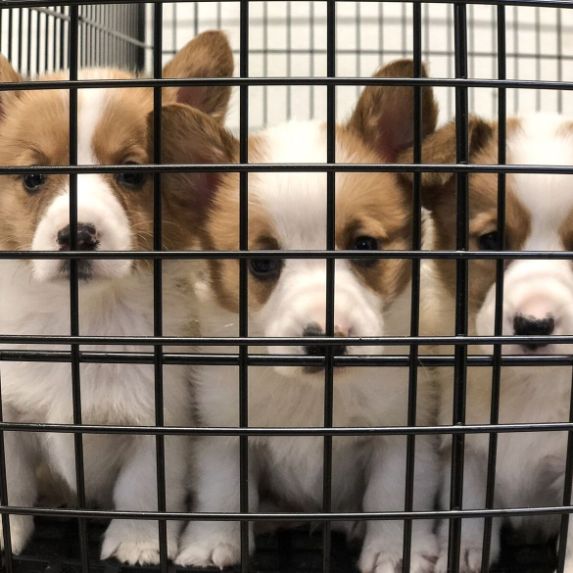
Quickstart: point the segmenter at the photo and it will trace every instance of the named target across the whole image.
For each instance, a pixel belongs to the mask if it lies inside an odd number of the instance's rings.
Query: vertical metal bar
[[[32,50],[32,10],[26,10],[27,17],[26,36],[26,75],[28,78],[31,74]]]
[[[498,53],[497,30],[497,26],[491,26],[491,42],[493,54]],[[497,108],[497,93],[494,91],[492,91],[492,116],[494,116],[496,112]],[[491,78],[495,77],[497,68],[496,60],[492,55],[491,64]],[[490,18],[493,23],[496,17],[496,6],[491,6]]]
[[[17,59],[18,63],[17,65],[19,69],[23,69],[23,53],[22,55],[23,49],[23,10],[19,7],[18,12],[18,26],[17,49]]]
[[[72,386],[73,420],[74,425],[82,425],[81,379],[80,374],[80,351],[79,344],[71,344],[71,376]],[[69,164],[73,166],[78,164],[77,142],[78,138],[78,88],[69,88]],[[79,310],[79,285],[77,259],[70,259],[70,332],[72,336],[80,335]],[[82,433],[74,433],[74,445],[76,480],[77,500],[79,508],[86,508],[84,461],[83,438]],[[70,7],[69,39],[68,43],[70,68],[69,75],[71,80],[78,80],[78,31],[79,21],[77,4]],[[69,174],[69,202],[70,250],[77,250],[78,199],[77,174]],[[82,573],[89,573],[89,561],[87,523],[85,518],[78,518]],[[60,46],[65,45],[62,40]]]
[[[41,35],[41,13],[38,11],[36,11],[36,57],[35,74],[38,75],[40,74],[41,66],[40,67],[41,55],[41,48],[40,50],[41,42],[40,43]]]
[[[401,9],[401,46],[402,57],[405,57],[407,53],[407,10],[406,3],[402,2],[400,5]]]
[[[178,28],[177,23],[177,10],[178,4],[173,2],[172,7],[172,48],[174,52],[177,50],[178,43],[177,32]]]
[[[8,52],[7,56],[9,61],[12,62],[13,60],[13,50],[12,46],[13,42],[12,40],[13,36],[13,16],[14,12],[11,8],[8,11]]]
[[[452,77],[453,70],[452,67],[452,58],[448,56],[453,54],[452,40],[452,36],[450,32],[453,27],[451,12],[446,5],[446,15],[447,45],[446,50],[448,55],[447,60],[447,76],[448,78]],[[453,114],[453,110],[452,107],[453,106],[452,97],[452,90],[448,88],[447,93],[447,103],[448,115],[450,118]]]
[[[72,62],[70,62],[69,54],[66,54],[66,48],[65,50],[66,40],[66,21],[63,17],[60,22],[60,26],[59,30],[60,34],[60,48],[59,69],[63,69]],[[66,15],[66,7],[61,5],[60,9],[60,13],[64,16]],[[76,31],[76,37],[77,35],[77,29]],[[65,61],[67,56],[67,62]]]
[[[518,7],[513,7],[513,45],[514,54],[513,77],[515,78],[519,78],[519,56],[520,52],[519,37],[519,19],[518,17],[519,11]],[[515,88],[514,92],[514,102],[513,113],[518,113],[519,109],[519,90]]]
[[[328,428],[333,426],[334,387],[333,348],[330,344],[325,354],[324,427]],[[327,90],[327,163],[336,163],[336,85],[328,84]],[[336,0],[327,0],[327,77],[332,78],[336,77]],[[332,436],[325,436],[323,448],[323,490],[322,511],[326,513],[330,512],[332,507]],[[335,272],[335,260],[330,258],[325,261],[326,267],[326,325],[325,332],[327,336],[334,336]],[[334,172],[328,172],[326,198],[327,203],[326,246],[328,250],[335,250],[335,194],[336,176]],[[323,525],[323,573],[329,573],[331,561],[331,522],[325,521]]]
[[[83,5],[84,6],[79,6],[79,34],[80,46],[79,61],[81,67],[86,67],[87,63],[86,59],[87,53],[87,49],[86,26],[85,22],[86,12],[87,6]]]
[[[409,368],[407,426],[416,426],[418,374],[418,344],[410,345]],[[414,173],[412,191],[412,250],[420,250],[422,245],[422,215],[421,192],[421,173]],[[412,259],[410,335],[414,337],[419,335],[420,301],[420,259]],[[405,511],[412,511],[414,507],[415,434],[407,435],[406,462],[405,502]],[[413,163],[420,163],[422,159],[421,145],[422,141],[422,89],[418,86],[413,88],[413,130],[414,134],[413,155]],[[422,74],[422,7],[420,3],[412,4],[413,12],[413,47],[414,77],[419,78]],[[405,520],[404,525],[403,550],[403,571],[410,571],[412,534],[412,520]]]
[[[193,5],[194,13],[194,35],[196,36],[199,32],[199,2],[195,1]]]
[[[292,6],[290,1],[287,1],[286,6],[286,48],[287,70],[287,77],[292,77]],[[287,88],[287,96],[286,100],[287,112],[287,120],[292,119],[292,86],[288,85]]]
[[[315,28],[316,24],[315,17],[315,5],[314,1],[310,1],[310,28],[309,32],[310,38],[309,37],[310,49],[310,73],[311,77],[315,77]],[[310,118],[315,118],[315,94],[316,88],[312,86],[309,86],[310,94]]]
[[[536,80],[541,80],[541,56],[542,52],[541,47],[541,19],[540,8],[536,6],[535,11],[535,47],[536,69]],[[541,111],[541,99],[542,97],[541,90],[537,89],[536,92],[536,111]]]
[[[424,16],[423,14],[424,31],[423,35],[424,39],[423,58],[425,59],[429,57],[430,53],[430,24],[431,26],[430,17],[430,8],[428,4],[423,4]]]
[[[48,14],[46,13],[44,17],[45,24],[44,29],[45,29],[44,48],[44,64],[43,71],[46,72],[49,70],[49,40],[50,32],[49,34],[50,24],[50,19]]]
[[[239,427],[244,428],[249,427],[248,361],[248,346],[241,345],[239,349]],[[239,441],[240,467],[240,513],[249,513],[249,444],[247,436],[240,436]],[[249,92],[248,85],[241,85],[239,106],[240,120],[239,130],[240,134],[240,164],[248,164],[249,159],[248,146],[249,120]],[[249,0],[241,0],[240,7],[240,78],[249,78]],[[249,181],[248,172],[240,172],[240,209],[239,250],[248,252],[249,242],[249,234],[248,187]],[[248,312],[248,268],[246,259],[241,259],[239,263],[239,336],[245,337],[249,335]],[[248,573],[249,549],[249,521],[241,520],[240,526],[241,548],[241,573]]]
[[[470,77],[475,78],[476,63],[475,40],[475,29],[476,25],[475,18],[475,6],[472,4],[469,5],[469,19],[468,23],[469,35],[469,44],[468,48],[469,62],[469,73]],[[471,110],[475,110],[475,90],[472,90],[469,95],[469,106]]]
[[[97,54],[97,59],[93,62],[99,65],[100,61],[101,41],[102,33],[100,29],[96,28],[94,31],[95,36],[94,47],[94,51],[96,56]],[[100,6],[94,6],[94,11],[93,16],[94,22],[99,22],[99,18]]]
[[[145,43],[146,35],[146,4],[140,4],[136,7],[138,8],[137,23],[137,38],[140,42]],[[146,53],[144,47],[138,47],[137,50],[137,69],[142,71],[145,67],[145,63]]]
[[[12,573],[14,570],[10,528],[9,513],[2,513],[1,517],[2,529],[2,539],[4,544],[3,563],[6,573]],[[5,436],[4,431],[0,431],[0,504],[5,507],[9,507],[9,499],[7,478],[6,469]],[[2,392],[2,380],[0,374],[0,422],[4,422]],[[0,14],[4,11],[0,8]]]
[[[153,78],[162,79],[163,14],[163,6],[161,2],[155,2],[153,8]],[[154,350],[155,410],[155,422],[157,426],[164,426],[163,348],[161,345],[155,345]],[[154,260],[153,269],[154,336],[159,337],[163,336],[163,318],[162,281],[163,260],[159,258]],[[165,447],[164,436],[156,435],[157,510],[163,513],[166,509],[165,456]],[[154,188],[153,246],[156,251],[161,251],[163,247],[162,234],[162,211],[161,178],[160,174],[154,174],[153,180]],[[156,164],[161,163],[161,120],[162,92],[161,87],[153,87],[153,119],[154,123],[153,158]],[[160,556],[160,573],[167,573],[168,569],[167,524],[165,520],[158,520],[158,529]]]
[[[57,44],[59,36],[58,28],[61,24],[58,18],[54,17],[52,18],[53,25],[53,41],[52,46],[53,50],[52,57],[52,70],[58,69],[57,62],[58,62],[57,57],[58,52],[57,48]]]
[[[453,424],[463,426],[465,422],[467,345],[457,345],[455,350],[453,412]],[[455,87],[456,127],[456,163],[467,164],[469,159],[468,146],[468,86]],[[456,261],[455,335],[466,335],[468,328],[468,261],[463,259]],[[455,74],[456,78],[467,79],[467,5],[457,3],[454,8]],[[457,434],[452,437],[452,458],[450,504],[451,509],[460,510],[463,506],[463,474],[465,435]],[[457,251],[466,251],[468,247],[468,174],[457,173],[456,178],[457,206],[456,245]],[[448,566],[452,573],[458,573],[460,564],[461,518],[450,520],[448,556]]]
[[[573,468],[573,432],[568,432],[567,436],[566,459],[564,478],[563,506],[571,506],[572,490]],[[558,552],[558,562],[557,573],[564,573],[568,536],[570,514],[565,512],[561,517]],[[569,414],[569,422],[573,422],[573,377],[572,375]]]
[[[5,8],[0,8],[0,52],[5,53],[7,52],[4,48],[4,38],[5,38],[3,25],[4,21],[4,14]]]
[[[361,62],[362,62],[361,53],[361,5],[358,1],[355,6],[355,42],[356,46],[355,59],[356,75],[361,77],[362,73],[362,69]],[[356,95],[355,93],[357,99],[361,90],[360,86],[356,86],[355,89]]]
[[[563,34],[562,13],[562,9],[556,9],[556,23],[557,45],[557,81],[563,81]],[[557,90],[557,111],[561,114],[563,111],[563,94],[562,90]]]
[[[490,412],[490,424],[497,424],[499,420],[502,345],[494,345],[493,352],[492,385]],[[495,483],[497,456],[498,434],[494,432],[489,435],[488,463],[487,468],[485,508],[490,509],[494,507],[495,495]],[[499,337],[503,332],[503,306],[504,272],[505,263],[504,259],[497,259],[496,264],[496,270],[494,334]],[[506,120],[507,112],[506,89],[501,86],[498,90],[498,164],[506,164]],[[506,29],[505,6],[499,5],[497,11],[498,79],[506,79]],[[498,173],[497,215],[497,229],[499,240],[499,249],[504,249],[505,245],[506,187],[506,173]],[[482,560],[481,573],[487,573],[489,569],[489,563],[492,529],[492,517],[484,519],[484,536],[482,550]]]
[[[262,24],[263,28],[262,32],[263,36],[263,76],[268,78],[268,28],[269,24],[268,19],[268,2],[264,1],[262,8]],[[267,127],[268,121],[268,86],[263,86],[263,100],[262,104],[263,108],[263,125]]]
[[[104,55],[105,65],[108,66],[112,65],[113,61],[111,56],[112,50],[111,36],[109,32],[111,20],[110,14],[108,6],[102,6],[102,11],[104,26],[104,36],[105,42]]]
[[[385,19],[384,16],[384,2],[380,2],[378,5],[378,48],[380,53],[380,57],[383,57],[385,51],[384,48],[384,39],[385,41],[384,32]]]

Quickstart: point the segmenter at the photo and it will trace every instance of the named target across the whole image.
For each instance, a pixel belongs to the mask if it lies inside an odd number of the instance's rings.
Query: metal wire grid
[[[323,77],[327,67],[326,3],[322,1],[275,1],[251,1],[249,24],[251,48],[249,52],[251,76]],[[380,62],[402,57],[413,57],[415,50],[413,39],[414,14],[411,2],[350,1],[337,1],[337,29],[336,64],[338,76],[368,77]],[[546,10],[532,4],[522,3],[508,8],[506,16],[505,57],[508,78],[557,81],[573,76],[573,17],[570,10]],[[239,2],[186,2],[166,4],[164,12],[165,35],[164,58],[169,58],[193,35],[209,28],[221,28],[228,32],[237,58],[240,58],[239,41]],[[326,94],[323,86],[250,86],[251,109],[250,127],[255,129],[290,119],[326,119]],[[447,2],[429,2],[422,5],[422,57],[434,77],[453,78],[455,66],[453,12]],[[468,36],[468,68],[470,77],[488,79],[497,76],[499,50],[496,29],[497,10],[495,4],[469,3],[467,14]],[[573,100],[562,91],[531,89],[509,89],[508,110],[513,114],[529,111],[556,111],[573,112]],[[469,90],[470,111],[488,117],[497,117],[497,91],[494,87]],[[336,89],[337,118],[342,119],[348,114],[360,88],[356,86],[341,88]],[[445,122],[454,116],[454,90],[438,86],[435,93],[440,101],[440,119]],[[238,106],[232,106],[227,124],[238,127]]]
[[[507,1],[479,0],[472,3],[494,6],[497,18],[498,66],[494,78],[472,80],[468,68],[468,2],[459,1],[446,3],[453,13],[455,77],[420,79],[422,55],[422,10],[427,3],[412,0],[412,39],[417,77],[413,79],[342,77],[336,76],[336,0],[326,0],[326,77],[254,78],[249,75],[249,1],[240,1],[240,76],[232,79],[161,80],[164,3],[153,2],[153,80],[77,81],[80,58],[80,9],[88,6],[82,1],[21,0],[4,3],[1,7],[67,8],[69,19],[66,42],[71,79],[59,82],[24,82],[18,86],[2,84],[0,89],[70,89],[70,166],[0,167],[0,174],[67,173],[70,179],[71,252],[1,252],[0,259],[60,258],[70,261],[70,336],[13,336],[8,333],[0,334],[0,344],[68,345],[71,351],[2,351],[2,360],[69,362],[72,370],[74,413],[73,424],[0,423],[0,511],[2,515],[6,569],[13,572],[8,513],[78,518],[82,573],[91,570],[86,519],[107,517],[158,520],[162,571],[168,571],[165,525],[167,519],[241,520],[242,571],[248,571],[247,522],[260,520],[318,522],[323,524],[323,571],[332,570],[330,522],[338,520],[404,519],[404,568],[408,570],[412,519],[448,519],[450,523],[450,565],[453,572],[459,571],[460,530],[463,517],[486,517],[488,525],[484,535],[484,556],[489,552],[493,516],[556,514],[562,516],[561,534],[566,537],[571,498],[573,414],[568,423],[528,424],[498,424],[500,374],[502,365],[573,365],[572,356],[501,356],[501,345],[519,341],[546,342],[548,337],[501,337],[503,260],[521,258],[571,258],[571,252],[468,252],[468,173],[483,171],[498,173],[498,227],[503,234],[505,206],[505,177],[507,173],[573,173],[571,166],[505,165],[505,130],[500,128],[499,165],[468,165],[467,125],[471,87],[493,88],[497,93],[497,114],[503,127],[507,115],[507,89],[572,90],[571,82],[507,79],[506,13],[509,7],[524,5],[555,9],[572,7],[566,0]],[[168,85],[239,85],[240,164],[160,166],[160,129],[155,130],[153,163],[142,167],[77,165],[77,89],[119,85],[154,87],[155,125],[160,126],[161,87]],[[406,337],[346,338],[347,345],[409,346],[409,356],[333,356],[332,345],[342,342],[333,336],[334,260],[363,257],[411,259],[413,273],[411,335]],[[165,252],[161,250],[160,174],[173,171],[218,172],[240,172],[241,221],[240,250],[231,252]],[[411,251],[362,253],[334,250],[334,175],[342,171],[413,172],[415,230]],[[324,258],[327,262],[327,336],[283,339],[248,337],[246,261],[252,258]],[[247,204],[249,172],[272,171],[326,172],[328,201],[327,250],[318,252],[247,251],[248,215]],[[336,87],[372,85],[411,85],[416,93],[414,155],[417,165],[345,165],[335,163]],[[239,258],[240,262],[240,336],[221,339],[162,337],[161,276],[162,260],[173,259]],[[77,221],[77,175],[83,173],[110,173],[131,170],[153,173],[155,196],[154,250],[149,252],[80,252],[74,243]],[[247,141],[249,126],[249,90],[256,86],[320,86],[325,87],[328,153],[327,164],[277,165],[249,163]],[[239,514],[165,512],[164,440],[165,435],[237,435],[241,442],[241,505]],[[83,258],[122,259],[149,259],[153,261],[155,329],[153,337],[92,337],[79,335],[77,261]],[[323,506],[321,512],[273,514],[249,511],[247,489],[248,437],[255,435],[324,436]],[[403,512],[342,513],[331,511],[332,440],[333,436],[366,435],[408,435],[408,474]],[[82,435],[88,434],[123,434],[127,433],[157,436],[158,512],[87,510],[84,487]],[[493,498],[497,436],[500,432],[567,431],[569,435],[563,504],[556,507],[494,509]],[[78,509],[13,507],[9,504],[3,439],[5,430],[33,432],[43,431],[72,433],[75,439]],[[162,415],[164,364],[198,364],[238,364],[240,375],[240,423],[238,428],[189,428],[165,427]],[[325,366],[325,416],[323,428],[251,428],[248,422],[248,366],[304,363]],[[81,420],[80,363],[93,362],[151,363],[155,366],[156,394],[156,426],[140,427],[83,425]],[[406,427],[352,428],[332,427],[333,371],[336,365],[402,366],[410,368],[408,422]],[[412,497],[415,436],[429,433],[453,435],[451,507],[447,511],[412,512]],[[427,171],[453,172],[457,179],[457,252],[430,252],[420,250],[420,173]],[[418,313],[420,289],[420,261],[425,258],[444,258],[457,261],[456,336],[418,337]],[[455,165],[426,165],[421,163],[421,88],[424,84],[453,88],[458,141]],[[455,376],[454,417],[452,425],[423,427],[415,426],[417,365],[454,365]],[[467,336],[468,261],[478,258],[497,260],[496,330],[492,338]],[[490,435],[486,508],[477,510],[462,509],[464,437],[475,432]],[[469,365],[493,366],[492,424],[472,425],[464,424],[466,370]],[[259,355],[249,353],[247,346],[319,344],[329,347],[325,357]],[[164,347],[200,345],[240,346],[238,355],[163,354]],[[153,352],[82,352],[81,345],[139,345],[149,347]],[[420,344],[454,345],[455,356],[434,357],[417,356]],[[468,345],[493,344],[493,356],[467,356]],[[573,336],[550,337],[554,343],[573,343]],[[559,549],[559,571],[563,570],[565,543]],[[486,559],[481,571],[489,570]]]
[[[0,50],[20,72],[28,76],[70,68],[70,54],[69,45],[71,14],[69,5],[52,6],[46,2],[44,6],[29,8],[1,9],[0,14]],[[145,5],[132,3],[119,5],[93,4],[78,6],[78,32],[80,39],[78,43],[78,57],[80,67],[105,66],[118,66],[134,69],[142,69],[145,64],[145,52],[148,47],[145,43]]]

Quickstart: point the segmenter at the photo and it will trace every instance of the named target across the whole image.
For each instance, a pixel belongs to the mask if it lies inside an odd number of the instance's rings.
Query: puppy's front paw
[[[229,540],[211,538],[195,541],[183,546],[175,561],[177,565],[185,566],[206,567],[217,567],[221,569],[238,564],[241,558],[240,544]]]
[[[160,563],[159,534],[157,524],[153,522],[141,521],[113,520],[105,533],[101,551],[101,559],[104,560],[112,557],[123,563],[131,565],[155,565]],[[167,527],[168,558],[173,559],[177,553],[177,533],[171,522]]]
[[[23,550],[32,535],[34,528],[33,518],[31,516],[13,515],[10,518],[11,549],[13,554],[20,554]],[[0,520],[0,549],[4,550],[4,538],[2,524]]]
[[[403,556],[402,551],[398,551],[384,547],[383,543],[377,544],[370,542],[363,549],[359,561],[359,568],[362,573],[401,573],[403,569]],[[412,548],[410,560],[410,573],[433,573],[437,555],[437,546],[435,541],[429,539],[427,543],[420,545],[417,544]]]
[[[477,573],[481,570],[482,558],[482,550],[481,546],[471,546],[462,544],[460,555],[460,573]],[[437,563],[435,571],[437,573],[448,573],[448,553],[446,550],[442,550]]]
[[[241,560],[240,526],[235,523],[221,523],[191,522],[182,536],[180,542],[180,551],[175,560],[176,565],[202,567],[217,567],[221,569],[238,564]],[[254,553],[254,540],[252,526],[249,526],[249,556]]]

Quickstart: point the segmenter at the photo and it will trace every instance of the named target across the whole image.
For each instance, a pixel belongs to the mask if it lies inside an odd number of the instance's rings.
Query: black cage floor
[[[80,573],[77,521],[69,519],[55,519],[37,518],[34,538],[23,555],[13,558],[14,572],[19,573]],[[257,551],[251,562],[251,573],[320,573],[322,564],[320,533],[311,533],[307,528],[286,530],[270,535],[262,535],[257,538]],[[555,568],[554,547],[548,545],[532,546],[513,546],[505,542],[501,562],[493,568],[490,573],[551,573]],[[98,562],[99,545],[104,528],[102,522],[89,522],[89,529],[91,573],[146,573],[157,572],[156,568],[123,566],[114,561]],[[349,548],[341,536],[333,534],[332,573],[358,573],[354,566],[357,555],[356,550]],[[190,571],[170,565],[171,573]]]

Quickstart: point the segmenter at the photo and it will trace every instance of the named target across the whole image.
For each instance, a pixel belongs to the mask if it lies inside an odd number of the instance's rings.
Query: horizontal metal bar
[[[7,431],[42,433],[61,433],[105,435],[123,434],[138,435],[181,435],[230,437],[247,436],[315,436],[319,437],[330,436],[352,436],[356,437],[420,435],[488,434],[508,433],[555,432],[573,431],[573,423],[566,422],[536,423],[448,425],[428,426],[390,426],[368,427],[238,427],[200,427],[108,425],[7,422],[3,420],[0,424],[0,430]]]
[[[105,345],[153,346],[161,345],[168,346],[294,346],[317,345],[339,345],[343,343],[348,346],[391,346],[424,345],[472,345],[515,344],[573,344],[573,335],[516,336],[422,336],[414,337],[410,336],[346,337],[247,337],[195,337],[113,336],[72,336],[50,335],[22,335],[0,334],[0,344],[27,345],[63,345],[76,344],[92,346]]]
[[[525,6],[551,8],[573,8],[571,0],[385,0],[388,2],[394,2],[414,4],[464,4],[504,6]],[[95,0],[1,0],[0,5],[0,9],[17,7],[22,8],[42,6],[79,6],[93,4]],[[149,0],[122,0],[121,4],[139,4],[147,2]],[[116,4],[119,0],[97,0],[97,4]],[[154,3],[165,4],[170,4],[174,0],[154,0]],[[189,3],[197,0],[177,0],[182,3]],[[201,0],[202,3],[215,2],[219,0]],[[294,2],[307,2],[307,0],[291,0]],[[377,2],[380,0],[363,0],[366,2]],[[335,2],[346,2],[349,0],[335,0]],[[278,2],[283,0],[268,0],[271,2]]]
[[[573,90],[573,82],[568,81],[465,78],[399,78],[322,76],[318,77],[303,76],[297,77],[236,77],[214,78],[167,78],[157,79],[147,78],[117,79],[41,80],[0,83],[0,91],[21,91],[76,88],[77,89],[147,87],[217,86],[382,86],[423,86],[446,87],[491,88],[536,89],[551,90]]]
[[[262,259],[273,258],[299,260],[315,259],[319,260],[334,259],[362,259],[453,260],[543,260],[568,260],[573,258],[573,251],[432,251],[415,251],[409,250],[399,251],[315,250],[310,251],[286,250],[271,250],[241,251],[205,251],[201,250],[179,251],[46,251],[0,251],[0,260],[67,260],[71,259],[110,260],[151,260],[155,259],[168,260],[217,260]]]
[[[138,511],[53,508],[6,506],[0,507],[0,514],[28,515],[65,518],[76,517],[102,519],[183,520],[210,521],[250,521],[254,522],[265,521],[281,522],[300,521],[314,522],[350,520],[402,520],[473,518],[490,516],[497,517],[547,515],[559,515],[573,513],[573,506],[555,506],[502,509],[479,509],[420,511],[360,512],[285,512],[269,513],[255,512],[251,513],[181,512]]]
[[[0,165],[0,175],[19,175],[33,173],[41,173],[45,175],[55,174],[134,173],[213,173],[270,172],[289,173],[310,172],[314,173],[345,172],[420,173],[495,173],[556,174],[573,174],[573,165],[489,164],[443,164],[355,163],[256,163],[246,164],[224,163],[222,164],[176,164],[106,165],[16,166]]]
[[[238,354],[202,353],[164,353],[162,363],[166,365],[224,365],[231,366],[240,364]],[[83,363],[116,364],[154,364],[154,353],[139,352],[97,351],[95,352],[80,352],[78,359]],[[385,355],[346,355],[333,357],[334,366],[349,367],[375,366],[380,367],[409,367],[410,359],[405,355]],[[247,363],[251,366],[313,366],[324,367],[326,358],[318,356],[273,354],[248,354]],[[0,350],[0,362],[50,362],[65,363],[71,361],[71,353],[67,351],[44,351],[21,349],[12,351]],[[533,367],[540,366],[573,366],[573,355],[506,355],[500,358],[500,365]],[[445,367],[454,365],[455,357],[444,355],[419,355],[417,362],[419,367]],[[486,355],[470,355],[467,360],[468,366],[489,367],[494,363],[493,357]]]

